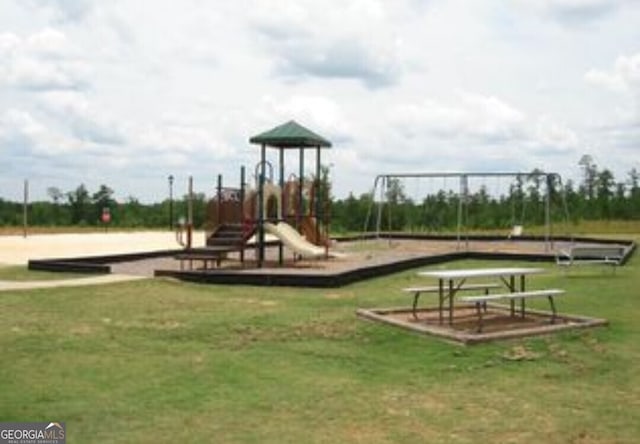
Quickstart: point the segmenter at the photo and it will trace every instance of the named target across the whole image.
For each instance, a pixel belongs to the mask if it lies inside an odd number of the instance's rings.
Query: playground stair
[[[208,247],[235,247],[239,248],[243,247],[246,242],[254,233],[255,229],[247,231],[245,226],[242,224],[222,224],[208,237],[206,243]]]

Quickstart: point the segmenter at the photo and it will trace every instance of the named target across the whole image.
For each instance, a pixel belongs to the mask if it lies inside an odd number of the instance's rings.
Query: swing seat
[[[508,238],[511,239],[515,237],[521,237],[523,233],[523,226],[521,225],[514,225],[511,232],[509,233]]]

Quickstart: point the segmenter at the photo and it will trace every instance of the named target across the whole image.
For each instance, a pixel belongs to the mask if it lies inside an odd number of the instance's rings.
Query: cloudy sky
[[[114,188],[120,200],[132,195],[149,202],[167,197],[167,175],[176,175],[176,193],[184,192],[188,175],[193,175],[198,191],[212,191],[216,174],[223,173],[228,182],[237,183],[241,164],[253,170],[259,150],[248,143],[249,137],[293,118],[333,141],[335,147],[323,158],[331,167],[337,196],[368,191],[376,174],[384,172],[545,170],[561,172],[566,179],[579,177],[578,162],[584,153],[623,180],[631,168],[640,169],[640,0],[393,0],[232,0],[0,0],[0,198],[20,198],[24,178],[30,179],[32,197],[45,199],[47,186],[70,190],[83,181],[93,192],[103,182]],[[296,157],[287,157],[288,172],[296,171]]]

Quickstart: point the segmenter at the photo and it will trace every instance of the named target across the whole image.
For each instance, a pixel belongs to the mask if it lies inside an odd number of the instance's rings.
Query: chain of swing
[[[438,206],[441,201],[447,199],[447,193],[451,191],[447,186],[447,177],[442,177],[443,182],[442,187],[437,192],[428,194],[419,205],[416,201],[410,200],[419,208],[418,215],[418,221],[415,221],[416,211],[408,211],[407,227],[413,232],[414,230],[421,231],[425,228],[428,230],[439,231],[443,226]],[[522,229],[525,225],[527,205],[527,199],[525,194],[522,189],[522,177],[518,176],[516,179],[516,185],[510,184],[509,192],[507,197],[510,205],[510,226],[513,230]],[[468,182],[463,182],[463,192],[459,199],[466,199],[463,218],[464,222],[469,220],[469,193]],[[415,183],[414,196],[422,196],[421,190],[422,178],[415,178]],[[500,200],[500,176],[497,180],[496,192],[493,194],[495,200]],[[388,227],[391,227],[392,220],[391,211],[388,211]],[[386,194],[390,191],[391,183],[387,180],[386,187]],[[435,215],[438,217],[429,219],[429,215]],[[429,184],[432,184],[433,178],[429,178]],[[385,197],[381,193],[380,200]],[[486,189],[484,181],[482,187]],[[433,190],[432,185],[427,188]],[[379,190],[383,193],[383,186]]]

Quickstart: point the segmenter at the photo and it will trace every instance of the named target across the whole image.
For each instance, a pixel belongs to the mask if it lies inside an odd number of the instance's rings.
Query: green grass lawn
[[[0,265],[0,280],[15,281],[31,281],[54,280],[61,280],[93,276],[91,274],[50,272],[46,271],[30,270],[26,266],[16,265],[6,266]]]
[[[547,264],[550,273],[531,279],[532,286],[566,288],[569,294],[558,300],[559,311],[608,318],[610,327],[465,348],[355,318],[356,307],[408,305],[410,298],[398,289],[419,282],[415,270],[342,288],[327,290],[200,285],[158,280],[94,287],[0,293],[0,421],[66,421],[69,443],[172,443],[176,442],[255,443],[442,443],[635,443],[640,439],[640,263],[637,254],[628,265],[614,273],[597,266],[579,268],[566,275]],[[495,266],[497,262],[461,261],[443,267]]]

